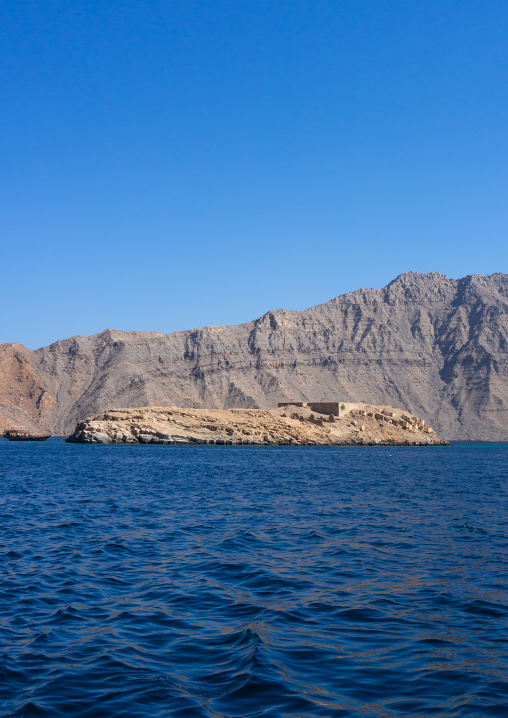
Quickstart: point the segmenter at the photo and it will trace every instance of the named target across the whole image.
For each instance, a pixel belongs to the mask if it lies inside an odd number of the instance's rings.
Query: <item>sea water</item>
[[[197,447],[66,445],[61,439],[35,444],[0,441],[0,715],[5,716],[141,717],[340,716],[508,716],[508,445],[461,445],[448,448]]]

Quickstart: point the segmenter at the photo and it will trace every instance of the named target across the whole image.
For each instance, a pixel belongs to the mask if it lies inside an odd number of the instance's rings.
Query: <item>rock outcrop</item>
[[[199,409],[184,409],[173,407],[145,407],[133,409],[113,409],[79,422],[74,432],[66,441],[74,443],[139,444],[187,444],[308,445],[365,445],[446,446],[448,442],[437,437],[433,428],[420,419],[403,410],[365,404],[348,403],[339,417],[313,413],[308,409],[287,407],[274,410],[237,409],[221,410]]]
[[[68,434],[82,417],[113,407],[132,407],[149,405],[224,408],[269,408],[286,399],[351,401],[361,399],[373,404],[403,406],[432,424],[439,433],[453,439],[508,440],[508,274],[472,275],[455,281],[437,273],[419,274],[411,272],[400,276],[383,289],[360,289],[305,311],[274,310],[244,325],[211,327],[169,334],[108,331],[87,338],[73,337],[32,352],[17,344],[0,345],[0,424],[21,423],[34,430],[48,429],[58,434]]]

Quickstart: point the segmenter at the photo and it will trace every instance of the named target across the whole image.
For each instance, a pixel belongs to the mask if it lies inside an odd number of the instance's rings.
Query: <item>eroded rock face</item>
[[[436,273],[424,274],[405,273],[383,289],[361,289],[302,312],[272,311],[251,323],[229,327],[211,327],[172,334],[107,331],[87,338],[73,337],[32,352],[19,345],[0,346],[0,424],[19,423],[67,435],[80,419],[110,407],[161,406],[269,408],[286,399],[352,401],[360,398],[376,405],[403,406],[437,428],[439,433],[455,439],[508,440],[508,275],[470,276],[456,281]]]
[[[389,422],[375,418],[382,409],[363,404],[349,403],[341,415],[332,422],[328,421],[326,416],[314,416],[307,407],[288,416],[286,408],[271,411],[250,409],[215,410],[205,409],[183,409],[175,407],[151,407],[111,410],[79,422],[67,441],[73,443],[132,444],[301,445],[410,445],[443,446],[449,443],[438,437],[433,429],[417,417],[410,416],[403,427],[398,419],[403,410],[391,410]],[[360,426],[357,418],[363,418]],[[367,416],[366,408],[371,416]]]

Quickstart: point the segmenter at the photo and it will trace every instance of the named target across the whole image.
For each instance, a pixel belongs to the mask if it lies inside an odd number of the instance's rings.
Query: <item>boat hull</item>
[[[4,438],[6,438],[10,441],[45,441],[50,438],[50,435],[44,436],[14,436],[16,435],[10,436],[8,435]]]

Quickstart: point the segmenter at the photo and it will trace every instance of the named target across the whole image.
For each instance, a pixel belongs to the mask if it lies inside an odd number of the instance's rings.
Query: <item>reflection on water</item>
[[[44,445],[0,443],[0,656],[0,714],[8,716],[214,716],[508,716],[508,658],[506,653],[508,532],[507,446],[460,446],[449,448],[378,448],[82,446],[51,440]]]

